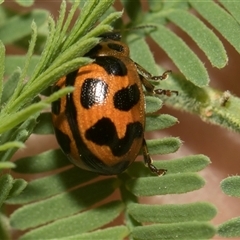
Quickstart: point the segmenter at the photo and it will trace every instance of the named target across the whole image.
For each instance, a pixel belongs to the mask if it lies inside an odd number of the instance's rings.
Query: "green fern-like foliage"
[[[46,11],[36,10],[23,14],[15,14],[1,5],[0,10],[1,21],[0,28],[0,90],[1,107],[0,120],[0,205],[2,209],[0,217],[0,239],[11,239],[11,230],[18,230],[21,239],[127,239],[157,240],[162,239],[211,239],[216,233],[225,237],[239,236],[239,217],[217,226],[209,222],[215,217],[217,210],[212,204],[205,202],[178,204],[151,205],[138,203],[140,198],[170,194],[181,194],[200,189],[204,186],[206,180],[197,173],[210,164],[209,158],[203,155],[186,156],[182,158],[153,162],[157,167],[168,169],[167,176],[157,178],[140,162],[133,163],[126,172],[118,176],[101,178],[97,175],[72,166],[60,149],[50,150],[37,155],[18,159],[15,163],[9,162],[17,149],[24,147],[24,143],[32,133],[39,135],[53,134],[50,113],[42,110],[48,109],[51,102],[72,91],[73,87],[68,87],[53,94],[49,94],[50,86],[62,76],[92,61],[82,56],[99,42],[98,35],[111,30],[114,23],[117,29],[131,29],[148,25],[152,27],[123,31],[124,39],[128,44],[131,51],[131,58],[153,74],[158,76],[162,72],[155,63],[152,53],[145,39],[146,35],[165,51],[182,74],[172,74],[167,81],[153,82],[156,87],[178,91],[178,96],[164,97],[146,96],[146,132],[169,128],[178,122],[176,118],[167,114],[156,114],[163,102],[175,108],[196,114],[204,120],[238,132],[240,128],[238,110],[240,105],[239,99],[226,92],[220,92],[208,86],[210,80],[207,70],[196,54],[192,51],[182,39],[167,27],[167,23],[172,22],[188,34],[205,54],[214,67],[223,68],[227,63],[227,55],[223,44],[204,22],[189,12],[193,9],[204,19],[210,23],[234,48],[238,52],[240,51],[238,42],[240,33],[239,22],[240,3],[236,2],[190,1],[148,1],[148,10],[144,11],[140,1],[120,1],[130,20],[126,25],[120,18],[123,12],[117,12],[113,7],[114,0],[93,1],[72,1],[70,12],[66,11],[66,2],[62,1],[58,17],[56,21]],[[177,151],[182,143],[178,138],[168,137],[146,141],[151,155],[167,154]],[[221,186],[225,193],[239,198],[239,178],[235,177],[223,181]],[[5,45],[11,44],[24,48],[31,38],[26,56],[5,56]],[[6,209],[10,205],[19,205],[9,216]],[[18,1],[22,6],[28,6],[34,1]],[[28,182],[22,179],[30,175],[35,179]],[[122,220],[120,224],[111,224],[115,218]],[[81,15],[74,19],[80,8]],[[110,197],[117,192],[119,197]],[[16,173],[19,178],[13,178]]]

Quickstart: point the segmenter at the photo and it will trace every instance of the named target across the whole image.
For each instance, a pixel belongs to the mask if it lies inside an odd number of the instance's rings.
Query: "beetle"
[[[73,164],[81,168],[104,175],[112,175],[119,174],[126,170],[130,164],[134,161],[141,150],[146,164],[152,172],[158,175],[164,175],[166,170],[157,168],[153,165],[144,136],[145,118],[145,105],[143,85],[147,92],[153,94],[163,94],[170,95],[172,91],[159,89],[155,90],[149,80],[165,80],[171,71],[166,71],[160,76],[153,76],[141,66],[132,60],[129,55],[129,49],[127,45],[122,42],[120,33],[116,32],[108,32],[99,36],[101,41],[84,56],[94,59],[92,63],[81,67],[58,80],[53,88],[54,92],[66,86],[74,86],[74,91],[52,103],[52,117],[56,138],[61,148]]]

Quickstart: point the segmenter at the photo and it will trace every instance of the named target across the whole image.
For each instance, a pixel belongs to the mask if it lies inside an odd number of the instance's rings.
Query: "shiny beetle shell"
[[[148,91],[153,91],[152,85],[147,82],[144,75],[149,73],[139,74],[144,68],[139,69],[137,64],[130,59],[129,54],[129,48],[120,41],[121,37],[118,33],[107,33],[100,36],[102,40],[98,45],[91,50],[85,55],[94,59],[93,63],[84,66],[62,78],[55,85],[52,91],[56,91],[67,86],[72,86],[75,88],[73,92],[52,103],[52,116],[55,133],[58,142],[63,151],[74,164],[78,167],[104,175],[121,174],[134,161],[142,148],[143,148],[144,159],[152,171],[160,175],[165,173],[165,170],[155,168],[149,155],[144,137],[145,117],[144,109],[145,109],[144,95],[142,85],[143,84]]]

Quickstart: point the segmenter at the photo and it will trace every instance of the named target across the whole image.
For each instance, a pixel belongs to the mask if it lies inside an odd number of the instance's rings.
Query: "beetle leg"
[[[146,164],[153,174],[154,173],[158,175],[158,176],[162,176],[166,174],[167,170],[163,169],[159,169],[155,167],[152,163],[153,162],[149,154],[147,146],[145,139],[143,139],[142,148],[143,155],[145,164],[145,166]]]
[[[169,70],[165,71],[162,75],[158,76],[153,76],[146,70],[141,66],[139,64],[135,63],[135,65],[137,69],[139,75],[142,83],[148,92],[154,94],[163,94],[169,96],[171,96],[172,93],[178,94],[178,92],[176,91],[167,90],[163,89],[158,89],[154,90],[154,86],[147,80],[152,80],[156,81],[163,80],[167,79],[168,75],[173,71]]]
[[[168,75],[172,73],[172,71],[170,70],[165,71],[162,75],[158,76],[154,76],[150,74],[147,70],[142,67],[142,66],[135,62],[135,65],[137,69],[138,73],[144,77],[149,80],[154,80],[156,81],[163,80],[167,79]]]
[[[155,95],[156,94],[162,94],[167,96],[171,96],[173,92],[174,93],[177,95],[178,95],[178,91],[170,90],[161,89],[157,89],[153,91]]]

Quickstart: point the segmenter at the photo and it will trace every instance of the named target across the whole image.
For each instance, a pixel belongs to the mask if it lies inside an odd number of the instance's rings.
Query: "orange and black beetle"
[[[71,161],[78,167],[104,175],[112,175],[122,173],[135,160],[141,149],[143,153],[145,163],[147,164],[151,171],[159,175],[165,174],[166,170],[158,169],[152,164],[152,160],[149,154],[144,136],[145,118],[145,104],[142,84],[148,92],[155,94],[163,93],[167,94],[171,92],[167,90],[154,90],[153,85],[147,80],[161,80],[166,78],[169,72],[165,72],[162,76],[153,76],[132,60],[129,56],[129,50],[128,46],[121,42],[121,34],[114,32],[109,32],[102,35],[100,43],[87,53],[85,56],[95,59],[93,63],[84,66],[62,78],[54,85],[54,92],[66,86],[74,86],[75,90],[58,100],[52,103],[52,116],[56,137],[61,148]]]

